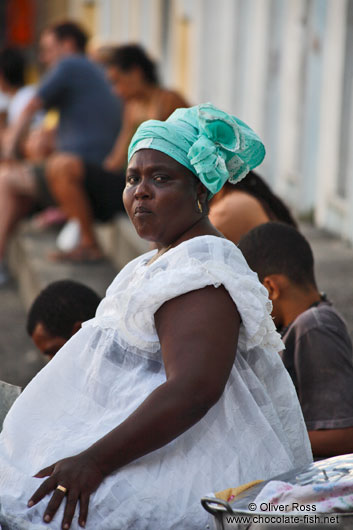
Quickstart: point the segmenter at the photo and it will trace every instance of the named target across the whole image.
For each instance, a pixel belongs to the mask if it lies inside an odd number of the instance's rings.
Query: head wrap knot
[[[265,155],[265,149],[260,139],[246,124],[237,118],[222,111],[211,104],[208,103],[185,109],[178,109],[164,122],[150,120],[140,125],[135,134],[130,144],[128,156],[129,160],[137,150],[147,148],[159,150],[170,156],[186,167],[198,177],[212,195],[218,192],[227,180],[233,183],[238,182],[252,169],[261,163]]]

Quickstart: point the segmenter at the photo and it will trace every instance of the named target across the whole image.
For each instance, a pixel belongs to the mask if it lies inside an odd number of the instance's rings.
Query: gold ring
[[[67,493],[67,488],[61,485],[59,485],[55,488],[58,490],[59,490],[65,494]]]

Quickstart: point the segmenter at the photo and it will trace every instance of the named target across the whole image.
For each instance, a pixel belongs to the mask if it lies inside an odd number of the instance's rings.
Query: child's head
[[[61,280],[52,283],[45,288],[38,296],[33,303],[29,311],[27,321],[27,332],[31,336],[33,341],[42,353],[52,358],[55,354],[67,341],[72,336],[80,329],[82,322],[93,318],[101,298],[90,288],[78,282],[67,280]]]
[[[301,293],[305,295],[310,291],[317,290],[314,272],[314,259],[310,245],[301,233],[289,225],[277,222],[269,222],[256,227],[242,237],[239,243],[239,247],[252,270],[257,273],[261,282],[265,285],[269,292],[269,296],[273,304],[273,314],[277,325],[282,325],[283,300],[295,291],[297,295]]]

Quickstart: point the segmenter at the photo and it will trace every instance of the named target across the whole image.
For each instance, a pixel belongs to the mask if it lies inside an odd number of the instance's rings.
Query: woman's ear
[[[208,200],[208,196],[209,192],[202,182],[199,181],[197,184],[197,198],[201,203],[202,205],[207,204]]]
[[[268,291],[270,300],[272,301],[277,300],[280,298],[281,294],[281,280],[280,275],[274,275],[276,274],[272,275],[269,275],[264,278],[262,282]]]

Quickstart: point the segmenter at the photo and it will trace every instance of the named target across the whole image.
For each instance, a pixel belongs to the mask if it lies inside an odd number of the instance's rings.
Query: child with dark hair
[[[78,282],[69,280],[61,280],[52,283],[42,290],[38,296],[34,301],[29,311],[27,319],[27,331],[35,344],[42,353],[52,358],[56,353],[80,328],[83,322],[94,317],[97,308],[100,302],[98,295],[90,288]]]
[[[295,228],[282,223],[270,222],[253,229],[240,239],[239,246],[251,269],[257,272],[260,280],[267,289],[273,305],[272,315],[277,328],[281,333],[285,348],[281,355],[284,363],[291,376],[297,391],[308,430],[314,456],[321,457],[331,456],[353,452],[353,365],[352,344],[343,319],[324,295],[320,294],[315,281],[313,253],[308,242]]]
[[[250,171],[246,177],[240,181],[238,185],[234,186],[230,183],[226,183],[222,190],[213,197],[210,204],[210,213],[209,218],[213,225],[229,239],[237,244],[241,236],[245,234],[254,227],[269,221],[280,221],[292,226],[297,227],[296,222],[288,208],[280,198],[274,193],[266,182],[255,171]]]

